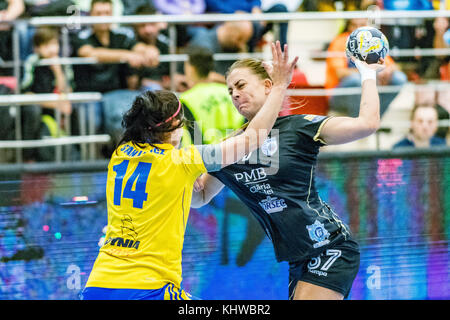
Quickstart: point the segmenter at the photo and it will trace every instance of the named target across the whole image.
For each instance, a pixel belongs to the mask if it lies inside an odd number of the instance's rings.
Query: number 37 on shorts
[[[308,270],[308,272],[320,275],[326,276],[327,272],[330,268],[342,254],[341,250],[335,249],[328,249],[317,257],[311,259],[308,264],[307,266]]]

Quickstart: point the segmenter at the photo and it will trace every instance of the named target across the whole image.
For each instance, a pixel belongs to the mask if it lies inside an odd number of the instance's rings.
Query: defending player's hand
[[[194,192],[199,192],[203,190],[204,189],[204,185],[202,177],[203,177],[203,175],[196,179],[196,181],[194,183],[194,189],[193,187]]]
[[[298,56],[296,56],[292,62],[289,62],[288,48],[287,43],[284,47],[284,53],[281,47],[280,42],[278,40],[275,44],[273,43],[271,44],[272,54],[272,62],[264,62],[263,64],[267,72],[271,78],[274,86],[281,86],[287,88],[291,82],[295,66],[298,61]]]

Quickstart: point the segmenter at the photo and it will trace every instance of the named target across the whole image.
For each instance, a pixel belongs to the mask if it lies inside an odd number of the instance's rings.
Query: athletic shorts
[[[328,248],[317,257],[312,258],[308,261],[292,262],[289,263],[289,299],[293,299],[296,286],[299,281],[303,281],[339,292],[346,298],[350,292],[353,282],[359,270],[360,259],[359,246],[352,238],[345,241]]]
[[[150,289],[146,290],[140,289],[119,289],[95,287],[86,287],[80,294],[80,300],[199,300],[181,289],[176,288],[172,283],[170,283],[159,289]]]

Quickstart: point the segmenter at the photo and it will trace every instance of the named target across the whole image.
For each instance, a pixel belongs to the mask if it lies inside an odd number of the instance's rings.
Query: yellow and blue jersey
[[[182,278],[181,260],[184,236],[190,208],[194,181],[203,173],[220,168],[216,165],[205,164],[204,148],[192,145],[183,149],[177,149],[169,144],[144,144],[140,146],[130,143],[120,145],[113,155],[108,166],[106,190],[108,217],[108,223],[105,241],[95,262],[86,287],[94,287],[124,289],[159,289],[170,283],[179,289]],[[214,154],[210,148],[208,155]]]

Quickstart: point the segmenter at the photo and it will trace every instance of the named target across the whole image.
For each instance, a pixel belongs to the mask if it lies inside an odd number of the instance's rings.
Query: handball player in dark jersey
[[[276,258],[278,262],[289,261],[289,299],[343,299],[347,297],[359,268],[360,259],[359,246],[353,238],[348,226],[339,217],[328,204],[321,199],[315,187],[315,172],[320,146],[346,143],[369,136],[379,128],[380,120],[380,105],[376,82],[376,73],[384,67],[384,60],[372,65],[353,59],[361,74],[362,90],[359,117],[333,117],[314,115],[291,115],[278,118],[269,136],[258,150],[247,155],[240,161],[218,171],[203,175],[196,182],[191,207],[198,208],[208,203],[226,185],[247,205],[273,243]],[[227,74],[227,85],[234,104],[238,111],[250,121],[263,104],[272,87],[272,82],[261,60],[251,58],[236,61],[230,68]]]

